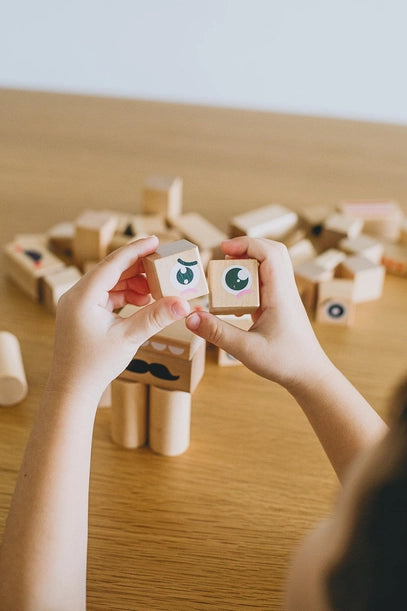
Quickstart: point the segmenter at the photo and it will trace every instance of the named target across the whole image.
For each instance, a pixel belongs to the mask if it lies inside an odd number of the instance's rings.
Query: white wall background
[[[407,0],[109,0],[5,0],[0,11],[0,86],[86,93],[230,106],[401,123],[407,123]]]

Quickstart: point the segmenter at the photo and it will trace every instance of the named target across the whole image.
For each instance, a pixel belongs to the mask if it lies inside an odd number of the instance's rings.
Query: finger
[[[148,283],[145,276],[141,275],[137,275],[127,279],[120,279],[110,292],[117,291],[124,291],[129,289],[144,295],[150,292]]]
[[[247,353],[247,332],[240,329],[205,311],[200,311],[191,313],[186,319],[186,324],[187,328],[206,340],[224,350],[241,361],[242,345]]]
[[[130,290],[124,291],[118,291],[110,292],[109,295],[108,300],[105,307],[110,311],[112,311],[123,307],[128,304],[139,306],[144,306],[150,303],[151,299],[150,295],[141,295],[140,293]]]
[[[127,333],[130,334],[135,341],[141,344],[153,335],[174,322],[188,315],[190,311],[190,306],[188,302],[180,298],[172,297],[164,297],[154,302],[127,318],[123,319],[123,325],[127,327]]]

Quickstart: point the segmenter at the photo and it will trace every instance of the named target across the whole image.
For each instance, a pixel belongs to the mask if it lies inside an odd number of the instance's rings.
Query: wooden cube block
[[[205,367],[205,341],[194,334],[187,329],[184,321],[180,320],[156,334],[141,346],[128,366],[121,374],[119,378],[153,385],[172,390],[179,390],[192,393],[196,388],[204,373]]]
[[[77,265],[81,267],[87,261],[99,261],[106,256],[111,241],[115,232],[117,221],[115,216],[103,211],[96,211],[91,210],[83,212],[75,223],[75,233],[73,242],[74,258]]]
[[[239,314],[254,313],[258,308],[260,304],[258,273],[258,264],[257,260],[251,259],[226,259],[224,260],[213,260],[209,262],[208,269],[208,281],[210,289],[209,294],[209,311],[215,314]]]
[[[182,202],[183,182],[180,177],[156,176],[152,176],[147,179],[143,192],[142,209],[144,214],[158,214],[169,220],[173,219],[182,212]]]
[[[150,391],[149,420],[149,444],[151,449],[159,454],[167,456],[177,456],[185,452],[188,448],[190,444],[191,414],[191,394],[187,392],[169,390],[151,386]]]
[[[333,279],[333,271],[324,269],[313,260],[296,265],[294,269],[297,287],[305,308],[310,317],[314,316],[318,295],[318,287],[319,283]]]
[[[62,295],[72,287],[82,276],[81,272],[74,266],[71,266],[59,269],[51,274],[47,274],[44,278],[43,291],[43,300],[44,304],[50,312],[55,313],[58,302]]]
[[[353,324],[355,313],[355,304],[353,300],[353,295],[354,285],[352,280],[337,279],[319,283],[317,308],[316,317],[316,321],[320,323],[325,323],[337,325],[349,326]]]
[[[66,263],[71,265],[73,258],[73,242],[75,230],[74,222],[62,222],[52,227],[47,233],[49,249]]]
[[[338,275],[343,278],[347,278],[352,279],[354,284],[353,293],[353,302],[358,303],[379,299],[382,294],[385,275],[385,270],[384,266],[378,265],[363,257],[357,256],[349,256],[341,264],[338,271]]]
[[[111,435],[114,442],[125,448],[136,448],[145,445],[147,441],[148,394],[146,385],[135,382],[131,382],[121,379],[114,379],[111,385]]]
[[[399,205],[393,201],[346,201],[340,203],[340,210],[345,214],[353,218],[362,220],[364,225],[364,233],[391,241],[397,241],[400,236],[401,227],[403,215]]]
[[[264,237],[275,240],[280,240],[294,229],[298,221],[298,217],[297,213],[282,205],[278,204],[271,204],[233,217],[230,222],[230,233],[231,237],[246,235],[252,237]]]
[[[27,235],[21,234],[13,242],[6,245],[4,249],[7,273],[12,280],[34,301],[42,301],[42,278],[47,274],[61,269],[65,267],[64,262],[49,251],[46,245],[47,241],[44,236]]]
[[[400,244],[390,244],[385,246],[384,251],[382,262],[388,272],[395,275],[403,276],[407,276],[407,246]]]
[[[227,240],[227,235],[198,213],[190,212],[176,217],[171,223],[182,235],[186,239],[197,245],[200,251],[212,250],[218,247],[222,241]]]
[[[354,238],[343,238],[338,245],[341,250],[348,254],[361,256],[372,261],[373,263],[380,264],[383,255],[384,247],[381,242],[374,238],[364,234],[361,234]]]
[[[323,268],[327,270],[335,271],[335,270],[339,265],[342,262],[347,258],[344,252],[334,248],[330,248],[316,257],[315,262]]]
[[[319,205],[315,204],[306,207],[300,211],[300,218],[302,223],[306,228],[308,232],[311,236],[316,238],[322,233],[325,220],[327,219],[332,212],[332,208],[325,205]]]
[[[316,255],[316,251],[311,241],[307,239],[304,239],[299,242],[293,245],[288,248],[288,252],[293,266],[296,266],[302,263],[315,259]]]
[[[181,296],[187,299],[192,299],[208,293],[208,288],[198,249],[195,245],[186,240],[181,240],[158,247],[155,252],[143,258],[144,267],[151,293],[154,299],[158,299],[164,296]]]
[[[354,218],[341,213],[333,213],[325,220],[320,240],[321,242],[321,248],[325,250],[329,248],[336,247],[340,240],[346,237],[354,238],[362,231],[363,225],[363,220],[358,218]]]

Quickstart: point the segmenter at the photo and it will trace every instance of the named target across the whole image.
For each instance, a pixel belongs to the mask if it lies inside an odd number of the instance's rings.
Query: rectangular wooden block
[[[74,266],[68,266],[45,276],[44,275],[43,290],[43,300],[44,304],[50,312],[55,313],[58,302],[62,295],[72,287],[82,276],[81,272]]]
[[[147,386],[143,384],[135,382],[131,382],[121,379],[114,379],[111,385],[111,435],[114,442],[123,447],[128,448],[137,448],[145,445],[147,441],[148,399]]]
[[[324,268],[324,269],[334,271],[339,265],[342,262],[346,259],[346,255],[344,252],[334,248],[331,248],[317,256],[315,260],[317,264]]]
[[[58,223],[49,230],[47,234],[49,249],[66,263],[71,264],[73,260],[73,241],[75,230],[74,222],[66,222]]]
[[[20,234],[13,242],[6,245],[4,249],[7,274],[29,297],[35,301],[42,301],[42,278],[47,274],[65,268],[64,262],[49,251],[46,245],[47,243],[45,236],[26,235]]]
[[[352,255],[356,255],[364,257],[372,261],[373,263],[380,264],[383,255],[384,247],[382,243],[376,239],[370,236],[363,234],[361,234],[353,238],[344,238],[339,242],[338,247],[346,253]]]
[[[195,212],[191,212],[174,218],[171,224],[188,240],[197,245],[200,251],[212,250],[218,247],[222,241],[227,240],[227,235],[206,219],[201,215]]]
[[[333,213],[325,220],[320,238],[321,249],[335,248],[340,240],[346,237],[354,238],[362,231],[363,225],[363,220],[358,218],[354,218],[341,213]]]
[[[253,313],[258,309],[260,302],[258,272],[258,264],[257,260],[251,259],[226,259],[224,260],[214,260],[210,261],[208,267],[209,299],[209,311],[215,314],[240,314]]]
[[[340,203],[340,210],[348,216],[362,220],[364,233],[391,241],[397,241],[400,236],[401,227],[403,215],[400,208],[399,204],[390,200],[388,201],[345,201]]]
[[[143,258],[144,267],[151,293],[154,299],[158,299],[164,296],[180,296],[189,300],[208,293],[208,288],[199,252],[197,246],[186,240],[181,240],[158,247],[155,252]]]
[[[374,263],[368,259],[358,256],[349,256],[341,264],[338,271],[338,275],[343,278],[347,278],[352,279],[354,284],[353,291],[353,302],[358,303],[379,299],[382,295],[385,276],[385,267]]]
[[[282,205],[278,204],[271,204],[233,217],[230,222],[230,233],[231,237],[246,235],[252,237],[264,237],[275,240],[280,240],[294,229],[298,221],[298,217],[297,213]]]
[[[310,317],[314,316],[318,295],[318,286],[320,282],[331,280],[333,277],[333,271],[324,269],[314,260],[310,261],[307,261],[294,267],[295,276],[297,287],[305,308]]]
[[[144,214],[158,214],[167,219],[170,220],[182,213],[182,203],[183,183],[182,178],[178,177],[158,176],[152,176],[147,179],[143,192],[142,209]]]
[[[337,279],[319,283],[318,292],[318,299],[316,315],[316,321],[320,323],[348,326],[352,325],[354,321],[355,311],[355,304],[353,298],[354,285],[353,280]]]
[[[407,246],[400,244],[389,244],[385,246],[384,251],[382,262],[388,272],[395,275],[403,276],[407,276]]]
[[[115,216],[105,211],[88,210],[81,214],[75,223],[75,233],[73,243],[74,259],[77,265],[81,267],[87,261],[99,261],[106,256],[111,241],[116,229],[117,220]]]
[[[288,248],[288,252],[293,266],[296,266],[300,264],[311,260],[315,258],[317,254],[315,249],[312,243],[309,239],[304,239],[293,245]]]

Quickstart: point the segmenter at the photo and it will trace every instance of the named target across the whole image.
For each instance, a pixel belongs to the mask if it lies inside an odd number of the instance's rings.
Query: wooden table
[[[298,542],[313,523],[328,512],[337,489],[337,480],[304,416],[287,392],[242,368],[218,368],[209,349],[205,376],[193,397],[192,443],[188,452],[177,458],[160,457],[147,449],[125,451],[110,441],[109,408],[99,409],[95,425],[90,497],[88,606],[89,610],[279,609],[289,559]],[[231,215],[277,200],[298,210],[311,203],[333,205],[344,198],[396,198],[405,208],[407,201],[407,127],[113,99],[103,99],[24,92],[4,91],[0,92],[0,244],[6,244],[16,233],[42,232],[58,221],[74,219],[83,208],[110,208],[132,212],[140,211],[141,187],[148,174],[178,174],[184,177],[184,209],[199,211],[224,230]],[[388,275],[382,300],[358,306],[356,325],[352,328],[316,326],[317,334],[333,360],[380,412],[385,415],[388,393],[406,370],[406,331],[407,281]],[[30,392],[22,405],[0,409],[0,528],[2,532],[26,440],[50,364],[55,319],[40,305],[31,302],[4,275],[3,261],[0,279],[0,326],[20,338]]]

